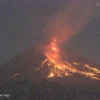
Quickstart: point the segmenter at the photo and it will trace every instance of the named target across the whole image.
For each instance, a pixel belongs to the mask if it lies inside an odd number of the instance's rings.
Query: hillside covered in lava
[[[39,77],[39,80],[45,79],[46,78],[48,73],[49,73],[49,70],[45,64],[45,67],[38,71],[36,71],[36,69],[41,67],[42,61],[46,58],[43,52],[40,47],[41,46],[34,46],[34,47],[26,51],[21,53],[18,55],[14,57],[10,60],[7,62],[0,65],[0,80],[5,81],[14,79],[18,79],[25,78],[27,80],[31,80],[37,78],[37,81]],[[94,67],[99,68],[99,66],[90,62],[83,58],[78,55],[71,50],[69,49],[67,49],[63,51],[65,56],[64,57],[63,59],[66,60],[71,63],[76,61],[77,62],[81,63],[82,64],[88,64],[92,66],[96,66]],[[81,66],[80,66],[81,68],[83,67]]]
[[[100,83],[99,80],[95,80],[88,77],[83,76],[78,74],[72,75],[74,76],[55,77],[51,78],[47,78],[48,73],[49,75],[49,70],[47,66],[45,64],[45,67],[40,69],[41,70],[36,71],[37,68],[40,68],[42,61],[46,58],[40,47],[33,46],[35,47],[31,49],[26,51],[26,52],[21,53],[17,56],[5,63],[0,65],[0,92],[1,94],[4,93],[10,94],[10,99],[19,100],[42,100],[82,100],[97,100],[97,98],[100,98],[99,94],[100,90],[99,85],[100,87]],[[66,49],[64,55],[66,54],[68,59],[67,60],[67,61],[71,63],[74,61],[76,61],[84,64],[84,63],[88,64],[97,68],[99,68],[100,67],[86,60],[79,56],[69,49]],[[5,100],[9,98],[3,97],[1,97]],[[66,55],[64,59],[66,60],[66,59]],[[80,67],[82,67],[81,65]]]

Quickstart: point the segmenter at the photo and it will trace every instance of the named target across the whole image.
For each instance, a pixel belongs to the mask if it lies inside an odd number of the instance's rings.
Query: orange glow
[[[13,75],[12,78],[13,78],[21,74],[22,73],[17,73]]]
[[[55,76],[54,73],[49,73],[51,74],[47,77],[49,78],[50,77],[54,77]]]
[[[46,46],[46,48],[44,52],[44,53],[46,57],[46,59],[42,62],[42,66],[43,68],[46,63],[47,65],[50,70],[50,72],[48,76],[47,77],[47,78],[58,77],[68,76],[70,75],[72,76],[76,73],[80,74],[93,79],[100,80],[99,75],[98,75],[100,72],[100,70],[96,69],[98,68],[93,68],[91,67],[87,64],[84,65],[84,64],[79,63],[75,61],[72,62],[72,63],[64,61],[61,59],[61,55],[60,50],[58,46],[57,41],[56,39],[52,40],[50,44]],[[75,67],[76,64],[79,68],[79,66],[84,67],[84,70],[81,70]]]
[[[96,12],[97,7],[95,6],[96,2],[97,1],[93,0],[90,3],[90,0],[85,0],[87,1],[81,0],[69,0],[68,4],[62,5],[61,9],[59,9],[57,13],[53,14],[55,15],[49,18],[51,19],[48,19],[46,26],[44,29],[44,36],[48,36],[49,41],[51,41],[50,44],[47,45],[44,51],[46,58],[42,63],[41,67],[44,67],[46,64],[50,70],[50,72],[47,78],[54,77],[58,77],[69,76],[69,75],[73,76],[77,73],[93,79],[100,80],[99,76],[100,70],[96,69],[98,68],[93,68],[90,66],[86,64],[85,65],[78,62],[74,61],[72,63],[67,61],[63,61],[62,59],[62,55],[60,50],[59,45],[61,45],[65,42],[67,43],[73,37],[79,33],[80,33],[81,30],[84,29],[85,25],[87,25],[92,19],[97,11]],[[83,67],[81,71],[79,68],[79,67]],[[40,68],[36,69],[39,70],[39,69]],[[55,38],[57,39],[52,39]]]

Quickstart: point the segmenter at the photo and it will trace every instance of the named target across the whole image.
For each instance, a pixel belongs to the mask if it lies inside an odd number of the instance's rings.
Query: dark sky
[[[21,52],[25,51],[27,49],[32,47],[34,43],[38,41],[38,42],[44,39],[42,35],[43,31],[43,27],[45,26],[48,19],[49,18],[55,14],[59,8],[61,8],[63,3],[66,3],[67,5],[67,0],[0,0],[0,63],[6,62],[8,60],[15,56]],[[72,38],[67,46],[71,48],[78,53],[87,59],[96,63],[100,65],[100,60],[99,62],[100,56],[100,11],[99,11],[98,11],[91,22],[73,38]],[[98,10],[100,10],[100,7],[98,6],[97,5]],[[91,0],[90,1],[91,3]]]

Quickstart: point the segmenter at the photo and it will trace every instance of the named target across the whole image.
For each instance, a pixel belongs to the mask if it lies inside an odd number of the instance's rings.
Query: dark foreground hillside
[[[3,83],[4,84],[0,84],[0,93],[10,94],[9,95],[9,97],[0,97],[0,100],[100,100],[100,87],[96,86],[95,85],[91,87],[91,84],[90,86],[88,85],[89,86],[82,85],[78,85],[62,84],[55,82],[45,80],[37,83],[34,81],[30,81],[25,80],[21,81],[15,81],[11,82],[11,81]]]

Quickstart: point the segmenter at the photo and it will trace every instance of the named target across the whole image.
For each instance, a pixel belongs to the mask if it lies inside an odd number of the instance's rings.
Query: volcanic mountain
[[[48,79],[47,76],[49,72],[49,70],[46,66],[43,68],[37,71],[35,70],[41,66],[41,62],[45,59],[45,55],[44,54],[39,46],[35,46],[29,50],[26,51],[13,58],[7,62],[3,64],[0,65],[0,94],[10,94],[9,100],[99,100],[100,98],[99,94],[100,90],[100,81],[98,80],[91,79],[91,78],[76,74],[72,76],[56,77],[55,77]],[[67,59],[70,63],[74,61],[76,61],[83,64],[88,64],[97,68],[100,68],[97,65],[90,62],[79,56],[69,49],[65,49],[67,50],[64,50],[64,55],[66,54],[67,56],[64,58],[66,61],[66,57],[68,58]],[[6,97],[1,96],[0,99],[8,100],[8,98]]]

